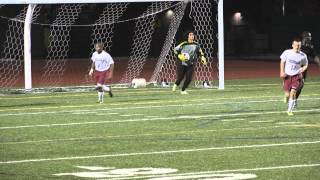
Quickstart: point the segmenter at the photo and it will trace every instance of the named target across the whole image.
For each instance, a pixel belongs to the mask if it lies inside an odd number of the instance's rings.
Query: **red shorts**
[[[298,90],[300,87],[302,82],[302,78],[301,74],[299,74],[292,76],[286,76],[288,77],[284,78],[283,83],[283,87],[284,91],[290,92],[292,88],[293,89],[294,89]]]
[[[104,71],[95,71],[94,74],[94,79],[97,85],[98,83],[102,85],[105,83],[105,82],[107,78],[108,76],[109,78],[109,75],[110,71],[108,70]]]

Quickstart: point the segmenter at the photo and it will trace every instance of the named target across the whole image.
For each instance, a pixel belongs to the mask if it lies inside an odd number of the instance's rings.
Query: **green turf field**
[[[189,95],[180,95],[179,91],[174,93],[167,89],[156,88],[138,89],[114,89],[114,99],[106,97],[105,104],[96,104],[97,96],[95,92],[79,93],[56,93],[48,94],[0,95],[0,179],[145,179],[226,179],[230,180],[247,179],[268,179],[276,180],[293,179],[300,180],[305,179],[320,180],[320,78],[310,78],[304,89],[293,117],[287,116],[279,79],[240,80],[226,81],[226,90],[208,89],[190,89]]]

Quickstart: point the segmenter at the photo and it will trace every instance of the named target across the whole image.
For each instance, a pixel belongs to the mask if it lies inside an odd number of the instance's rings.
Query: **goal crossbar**
[[[77,4],[86,3],[119,3],[123,2],[127,3],[134,2],[159,2],[172,1],[170,2],[177,1],[184,1],[182,0],[67,0],[69,1],[61,0],[0,0],[0,4],[62,4],[69,3],[67,4],[79,3]]]

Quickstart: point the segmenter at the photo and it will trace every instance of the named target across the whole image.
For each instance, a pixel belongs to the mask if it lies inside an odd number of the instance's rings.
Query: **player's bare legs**
[[[291,89],[288,102],[288,108],[287,112],[289,116],[292,116],[293,114],[293,112],[292,112],[295,106],[296,100],[296,91],[295,89]]]
[[[290,94],[289,92],[284,92],[284,97],[283,101],[284,103],[288,103],[289,98]]]
[[[108,92],[109,96],[112,97],[113,97],[113,94],[110,86],[106,85],[103,85],[102,87],[103,91]]]
[[[102,85],[98,83],[95,89],[98,91],[98,103],[102,104],[104,101],[104,95],[103,86]]]

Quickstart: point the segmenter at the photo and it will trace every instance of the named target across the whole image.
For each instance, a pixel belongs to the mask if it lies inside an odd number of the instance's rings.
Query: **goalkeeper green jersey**
[[[177,55],[183,53],[188,54],[189,58],[187,61],[182,61],[182,65],[186,66],[191,65],[193,65],[196,59],[200,56],[204,56],[204,55],[200,46],[197,42],[194,42],[190,43],[186,41],[184,41],[174,48],[174,53]]]

